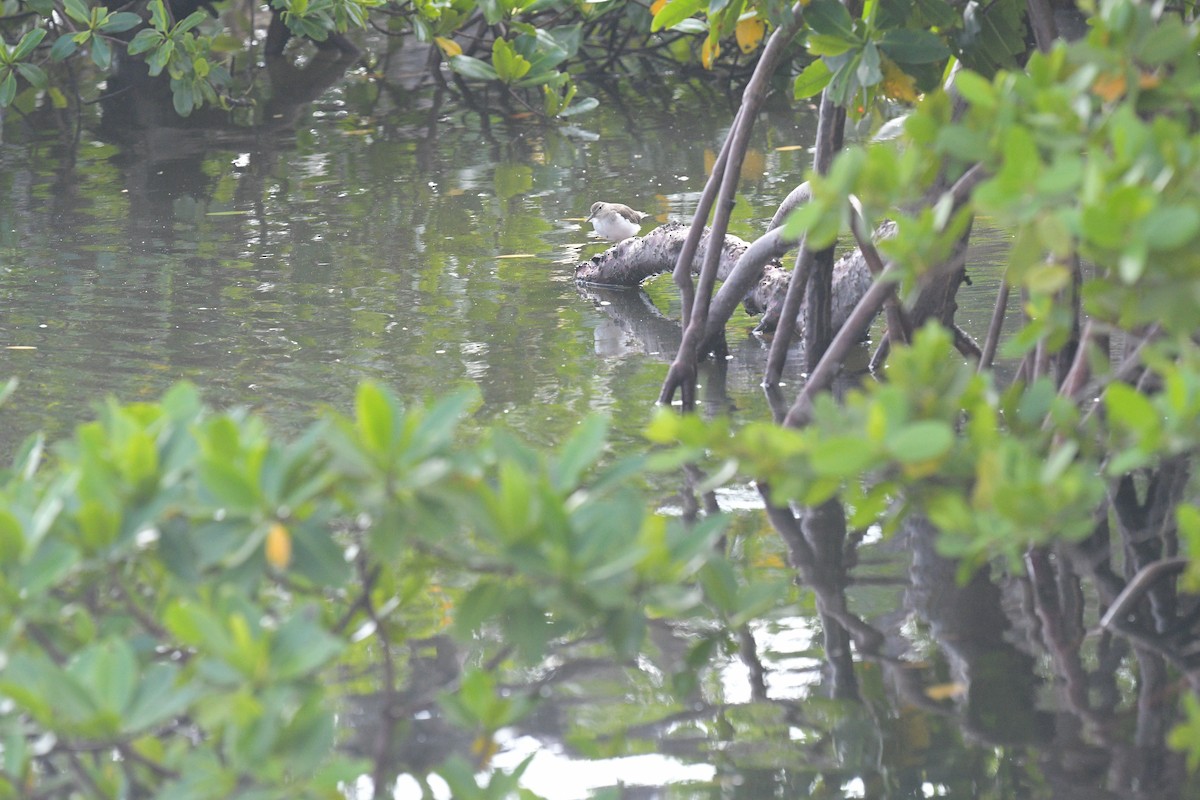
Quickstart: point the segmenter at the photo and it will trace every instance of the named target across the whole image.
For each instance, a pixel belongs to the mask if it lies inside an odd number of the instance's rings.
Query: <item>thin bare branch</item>
[[[1004,320],[1010,292],[1010,288],[1006,279],[1002,279],[999,289],[983,347],[977,369],[981,372],[991,368],[997,348]]]

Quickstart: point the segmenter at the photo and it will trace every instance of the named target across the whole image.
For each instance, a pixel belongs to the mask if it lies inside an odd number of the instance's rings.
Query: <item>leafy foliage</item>
[[[800,431],[753,423],[731,437],[725,427],[662,414],[651,436],[685,454],[735,463],[768,487],[774,504],[814,507],[835,498],[843,501],[852,525],[890,530],[911,514],[937,526],[941,553],[960,559],[964,576],[998,556],[1019,571],[1030,550],[1107,536],[1109,527],[1125,524],[1110,497],[1152,484],[1200,449],[1194,418],[1198,376],[1195,301],[1200,295],[1200,138],[1194,113],[1200,29],[1189,14],[1117,0],[1101,3],[1086,39],[1031,53],[1023,69],[1014,68],[1020,20],[1005,3],[992,4],[985,18],[971,5],[961,19],[933,2],[909,5],[899,14],[887,3],[870,4],[860,19],[832,0],[814,0],[805,6],[808,51],[819,57],[796,80],[800,95],[821,91],[858,114],[888,80],[883,58],[891,59],[924,95],[907,119],[901,140],[852,146],[837,156],[827,174],[810,176],[812,201],[791,216],[786,232],[815,248],[831,246],[848,228],[853,199],[871,223],[893,219],[898,233],[877,245],[890,263],[887,275],[909,299],[947,279],[947,261],[976,216],[984,216],[1013,234],[1004,280],[1021,292],[1022,324],[1001,353],[1022,363],[1016,380],[1004,387],[993,371],[957,362],[951,335],[939,327],[919,331],[910,347],[893,342],[886,375],[837,403],[825,393],[812,397],[811,422]],[[1165,518],[1163,553],[1174,553],[1176,533],[1188,554],[1187,579],[1196,587],[1198,533],[1194,479],[1177,495],[1155,494]],[[920,64],[943,65],[951,53],[960,61],[947,92],[921,80]],[[1197,761],[1196,705],[1186,704],[1191,719],[1172,739]],[[983,177],[956,197],[952,186],[963,175]]]
[[[838,495],[852,510],[850,524],[864,528],[879,522],[889,531],[913,509],[925,513],[940,531],[939,548],[946,555],[961,560],[966,575],[992,556],[1002,555],[1018,568],[1028,546],[1081,538],[1092,531],[1091,512],[1104,492],[1098,447],[1087,443],[1077,407],[1056,397],[1048,381],[1022,392],[997,393],[988,378],[952,358],[952,341],[945,329],[932,325],[919,333],[912,347],[896,352],[886,383],[870,383],[848,394],[843,404],[823,395],[815,405],[813,423],[802,430],[781,430],[771,423],[753,423],[734,436],[694,419],[661,414],[650,431],[651,439],[735,460],[753,474],[768,479],[773,502],[816,506]]]
[[[576,99],[575,77],[590,57],[603,57],[606,71],[634,62],[617,60],[625,53],[664,51],[675,65],[699,64],[706,70],[756,56],[774,30],[794,17],[792,6],[779,0],[657,0],[649,9],[631,0],[554,0],[418,0],[409,4],[382,0],[275,0],[270,6],[290,33],[320,43],[370,24],[435,45],[452,71],[466,81],[498,84],[528,105],[527,91],[543,95],[542,112],[550,116],[571,116],[596,106],[593,98]],[[791,48],[794,56],[810,62],[796,80],[796,96],[809,96],[828,86],[837,102],[862,111],[879,95],[907,101],[936,86],[951,54],[989,75],[1024,52],[1023,4],[1013,0],[984,5],[969,3],[961,12],[943,0],[895,0],[868,4],[866,15],[855,19],[838,0],[816,0],[803,6],[804,33]],[[31,12],[18,25],[26,36],[0,57],[0,108],[16,97],[19,76],[37,90],[66,80],[44,66],[84,55],[103,73],[126,57],[145,61],[152,74],[169,73],[177,111],[184,116],[207,104],[228,105],[231,80],[228,61],[214,52],[213,42],[232,31],[186,0],[148,2],[146,16],[87,0],[22,0]],[[39,50],[40,30],[52,34],[53,44],[46,53]],[[486,29],[481,33],[467,27],[481,17]]]
[[[47,460],[41,439],[31,440],[0,485],[0,617],[3,621],[0,730],[5,740],[0,797],[73,786],[91,796],[227,797],[235,790],[273,797],[338,797],[338,785],[380,767],[335,751],[333,725],[338,669],[384,659],[406,642],[454,631],[467,642],[498,627],[523,663],[535,663],[555,638],[596,631],[622,656],[639,650],[649,615],[688,615],[704,600],[720,519],[693,528],[649,513],[631,483],[644,468],[639,460],[604,465],[605,425],[593,419],[554,454],[542,454],[497,431],[475,445],[461,445],[460,420],[473,401],[465,394],[429,406],[404,408],[392,393],[367,383],[359,389],[355,415],[321,421],[292,441],[279,440],[255,416],[205,411],[191,386],[177,386],[159,404],[105,405],[98,420],[84,425]],[[493,734],[527,714],[537,697],[504,695],[489,672],[471,670],[442,702],[447,715],[478,738],[476,752],[485,763]],[[519,774],[497,774],[480,787],[462,755],[447,761],[442,774],[466,796],[507,797]],[[735,613],[746,609],[734,599],[719,602]]]

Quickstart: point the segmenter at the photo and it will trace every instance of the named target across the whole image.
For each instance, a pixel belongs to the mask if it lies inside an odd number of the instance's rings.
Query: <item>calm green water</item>
[[[353,69],[310,102],[296,102],[251,130],[202,119],[180,128],[134,104],[88,107],[80,127],[50,111],[6,119],[0,152],[0,374],[20,378],[0,438],[5,455],[34,429],[61,436],[107,396],[151,400],[180,378],[196,382],[213,405],[252,405],[285,431],[301,427],[322,405],[346,410],[358,380],[386,381],[406,397],[421,398],[473,383],[482,395],[481,421],[503,421],[536,442],[556,443],[587,413],[611,414],[619,441],[632,447],[649,417],[677,337],[677,300],[668,276],[659,277],[641,293],[581,294],[572,281],[573,266],[602,247],[580,226],[592,201],[625,202],[662,220],[689,217],[732,113],[729,99],[678,79],[602,97],[602,108],[565,126],[467,109],[447,96],[373,83]],[[1019,606],[1022,584],[956,588],[952,569],[927,553],[910,571],[908,544],[867,536],[849,605],[889,635],[889,651],[857,666],[861,703],[835,703],[812,597],[799,593],[795,610],[747,629],[766,674],[764,697],[754,693],[745,648],[725,652],[692,706],[680,709],[661,679],[689,643],[686,629],[655,630],[653,653],[637,665],[604,665],[549,686],[539,716],[510,735],[496,761],[509,766],[538,751],[529,785],[552,798],[578,797],[618,781],[649,787],[627,797],[1002,797],[1111,796],[1106,785],[1148,785],[1140,772],[1108,780],[1105,753],[1069,713],[1053,737],[1033,706],[1055,708],[1057,667],[1036,642],[1034,622],[1008,623],[999,610]],[[808,111],[779,107],[762,116],[743,175],[732,232],[753,239],[806,170],[815,121]],[[759,386],[766,351],[742,316],[732,323],[724,392],[716,375],[704,375],[706,403],[748,420],[768,417]],[[977,336],[987,327],[1004,236],[982,235],[970,265],[976,287],[960,296],[960,321]],[[738,519],[732,547],[750,571],[789,578],[779,543],[756,513]],[[572,728],[611,736],[608,754],[649,760],[580,761],[569,747]],[[467,656],[445,641],[411,665],[451,671]],[[444,756],[444,731],[408,739],[397,759],[418,763],[422,745]],[[751,508],[757,496],[750,490],[721,495],[726,509]],[[902,677],[916,674],[941,694],[905,691]],[[413,718],[415,731],[437,719]]]
[[[677,98],[620,96],[569,128],[485,115],[420,95],[401,107],[364,94],[352,76],[300,111],[294,126],[253,137],[215,128],[201,134],[161,128],[127,129],[119,115],[88,120],[76,146],[52,119],[8,120],[0,153],[0,349],[0,373],[18,376],[22,385],[6,412],[5,445],[39,427],[59,434],[108,394],[126,400],[153,398],[176,379],[194,380],[215,405],[248,404],[285,426],[297,425],[322,404],[346,408],[356,383],[366,377],[387,382],[405,396],[422,397],[473,382],[483,395],[482,418],[502,418],[536,439],[555,442],[588,411],[611,412],[629,436],[646,420],[669,354],[621,341],[608,316],[573,286],[572,266],[602,247],[580,224],[595,199],[622,201],[665,219],[690,216],[730,114],[705,112],[707,98],[683,86]],[[763,119],[745,174],[733,232],[749,237],[759,231],[809,159],[804,150],[778,150],[809,143],[813,121],[807,114],[779,111]],[[735,330],[740,355],[729,379],[739,405],[757,404],[761,346]],[[651,290],[667,314],[674,313],[670,278]]]

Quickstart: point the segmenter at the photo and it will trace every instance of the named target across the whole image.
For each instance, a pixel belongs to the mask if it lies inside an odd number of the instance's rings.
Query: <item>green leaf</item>
[[[504,621],[504,630],[508,640],[515,646],[520,657],[524,660],[531,663],[536,661],[544,655],[547,643],[556,632],[542,609],[534,605],[527,593],[510,593],[509,612]]]
[[[490,25],[496,25],[505,17],[505,10],[500,0],[479,0],[479,8],[483,11],[486,22]]]
[[[1148,257],[1148,246],[1145,241],[1131,240],[1124,248],[1118,257],[1118,274],[1123,282],[1130,284],[1137,282],[1144,272]]]
[[[47,32],[44,28],[36,28],[29,31],[23,36],[14,49],[10,57],[12,61],[20,61],[30,54],[42,40]]]
[[[205,11],[195,11],[182,21],[177,24],[173,30],[174,35],[189,31],[206,21],[209,17]]]
[[[77,45],[74,39],[74,35],[70,33],[65,33],[56,40],[50,51],[50,58],[54,61],[61,61],[72,55],[77,50]]]
[[[395,417],[393,406],[387,393],[376,384],[369,382],[362,382],[358,388],[355,401],[356,419],[356,427],[364,445],[377,453],[386,453],[391,449],[397,421]]]
[[[318,585],[334,587],[343,585],[352,573],[351,565],[347,563],[344,550],[334,539],[328,525],[308,521],[294,524],[291,529],[292,540],[292,569]]]
[[[507,84],[512,84],[528,73],[532,66],[528,60],[514,50],[511,44],[502,38],[498,38],[493,41],[492,58],[493,67],[500,81]]]
[[[421,413],[419,426],[414,435],[414,439],[411,449],[414,458],[427,458],[437,454],[453,442],[459,424],[473,405],[478,402],[478,395],[472,388],[451,394],[439,400]]]
[[[804,18],[811,29],[820,33],[852,41],[858,40],[854,30],[853,20],[844,5],[836,0],[813,0],[804,8]]]
[[[909,424],[887,437],[885,444],[889,452],[901,463],[915,463],[927,461],[940,457],[947,453],[953,445],[955,438],[954,429],[947,423],[940,420],[924,420]]]
[[[65,0],[63,5],[67,16],[77,22],[86,26],[90,24],[91,20],[91,15],[89,10],[83,0]]]
[[[136,55],[148,51],[162,43],[165,39],[161,33],[153,29],[146,29],[138,32],[128,45],[127,49],[128,55]]]
[[[868,87],[877,85],[882,79],[881,63],[878,49],[874,42],[868,42],[862,51],[858,67],[856,71],[856,78],[861,86]]]
[[[709,27],[703,20],[695,18],[687,18],[670,27],[669,30],[692,35],[705,35],[709,33]]]
[[[307,675],[327,663],[341,652],[344,646],[341,641],[307,618],[302,609],[289,618],[272,636],[270,646],[271,678],[276,681],[288,681]]]
[[[850,477],[859,473],[877,462],[877,453],[869,441],[859,436],[846,435],[834,437],[820,441],[811,453],[811,465],[814,472],[820,477]]]
[[[1191,242],[1200,230],[1200,213],[1194,205],[1175,205],[1157,208],[1144,218],[1139,224],[1141,237],[1146,241],[1152,251],[1168,251],[1177,249]]]
[[[1138,44],[1136,51],[1137,59],[1151,66],[1161,65],[1177,59],[1192,47],[1194,42],[1194,33],[1189,33],[1178,16],[1172,15],[1163,15],[1158,19],[1156,27],[1151,28]]]
[[[0,746],[3,746],[3,761],[1,762],[3,769],[8,775],[20,777],[25,775],[30,761],[30,748],[21,726],[13,724],[7,731]]]
[[[493,616],[503,611],[505,607],[505,589],[501,583],[485,580],[476,584],[458,604],[454,614],[454,624],[457,634],[464,639],[470,638],[481,625]]]
[[[705,0],[671,0],[654,16],[651,22],[651,33],[657,32],[665,28],[669,28],[699,12],[705,5]]]
[[[75,548],[58,539],[50,539],[42,543],[20,574],[20,588],[31,595],[37,595],[54,585],[78,565],[82,559],[80,552]]]
[[[738,588],[736,578],[729,562],[722,559],[709,562],[702,567],[698,574],[706,599],[717,611],[726,616],[734,614],[738,609]]]
[[[437,768],[436,773],[443,779],[450,791],[450,796],[464,800],[482,800],[489,796],[479,786],[476,780],[476,768],[462,756],[457,754],[451,756]]]
[[[89,647],[80,654],[69,670],[90,692],[99,707],[115,716],[121,716],[131,701],[138,681],[139,673],[137,662],[127,642],[118,638],[112,638]]]
[[[616,611],[605,620],[604,627],[604,633],[609,643],[621,658],[631,659],[637,656],[645,638],[647,627],[645,615],[638,609],[624,608]]]
[[[166,39],[156,48],[152,51],[147,59],[147,64],[150,76],[155,76],[159,75],[169,62],[174,50],[174,40]]]
[[[31,435],[23,442],[13,459],[12,469],[14,474],[19,476],[20,480],[27,482],[31,480],[37,472],[42,462],[45,451],[46,443],[44,434],[39,432]]]
[[[861,53],[856,51],[848,51],[842,65],[836,69],[828,87],[826,91],[834,103],[843,106],[848,104],[861,87],[857,79],[857,74]],[[830,244],[833,240],[829,240],[826,244]]]
[[[1113,382],[1107,388],[1104,395],[1104,405],[1110,420],[1118,426],[1145,437],[1155,434],[1161,428],[1161,419],[1158,411],[1146,396],[1130,385],[1120,382]]]
[[[553,486],[560,491],[566,491],[575,487],[584,471],[594,464],[605,451],[608,423],[604,417],[592,416],[585,419],[573,435],[561,449],[552,476]]]
[[[25,546],[24,530],[19,520],[8,509],[0,508],[0,564],[7,564],[16,561],[23,553]]]
[[[136,14],[129,12],[119,12],[109,16],[105,22],[99,26],[99,30],[109,33],[118,33],[126,31],[142,23],[142,18]]]
[[[468,56],[461,55],[451,57],[448,61],[450,68],[457,73],[467,78],[483,81],[491,81],[499,79],[496,71],[492,66],[479,59]]]
[[[201,693],[200,687],[193,683],[178,686],[180,670],[173,664],[157,663],[149,666],[140,676],[136,693],[121,719],[121,731],[127,735],[134,734],[162,723],[183,712]]]
[[[151,24],[157,29],[165,33],[169,27],[169,18],[166,12],[163,0],[152,0],[148,5],[151,17]]]
[[[16,64],[17,71],[34,87],[38,89],[43,89],[47,86],[48,80],[46,73],[39,67],[33,64],[23,63]]]
[[[838,56],[846,53],[856,46],[856,42],[848,41],[840,37],[822,34],[810,34],[806,40],[808,50],[811,54],[819,56]]]
[[[91,52],[92,60],[101,70],[108,70],[111,65],[112,57],[112,52],[111,47],[106,39],[98,36],[93,36],[91,40]]]
[[[8,70],[0,81],[0,108],[7,107],[12,101],[15,96],[16,90],[16,80],[14,71]]]
[[[95,718],[99,711],[91,695],[76,678],[42,656],[32,657],[23,653],[16,653],[9,660],[0,679],[0,692],[26,709],[52,730],[61,730]]]
[[[1045,485],[1052,485],[1061,478],[1068,468],[1074,461],[1079,449],[1077,444],[1071,441],[1067,441],[1049,454],[1042,468],[1039,478],[1040,482]]]
[[[198,472],[202,484],[217,503],[232,513],[245,514],[257,508],[261,500],[259,489],[249,477],[227,462],[206,459],[200,465]]]
[[[978,74],[969,70],[961,70],[954,76],[954,86],[961,95],[970,103],[981,108],[990,110],[995,108],[997,103],[997,93],[992,83]]]
[[[570,117],[585,113],[599,107],[600,103],[598,99],[594,97],[584,97],[559,112],[558,117]]]
[[[942,61],[950,56],[951,52],[941,38],[928,31],[903,28],[886,31],[879,41],[879,47],[893,60],[902,64],[922,64]]]
[[[1056,292],[1066,286],[1071,280],[1071,272],[1064,265],[1052,263],[1039,263],[1026,271],[1022,278],[1021,283],[1033,293],[1042,294],[1050,294]]]
[[[794,86],[794,95],[796,99],[805,99],[819,94],[828,84],[832,75],[828,67],[823,59],[816,59],[806,67],[796,79]]]
[[[178,600],[170,604],[162,616],[162,623],[172,635],[185,644],[219,653],[232,649],[233,644],[225,628],[211,610],[190,601]]]
[[[761,617],[785,600],[787,595],[789,583],[785,581],[770,581],[760,580],[746,587],[739,595],[735,614],[730,619],[730,626],[741,626]]]
[[[276,750],[290,767],[290,771],[306,774],[316,765],[324,764],[328,759],[335,736],[334,715],[321,703],[321,695],[314,693],[300,711],[294,715],[287,726],[281,733]],[[336,795],[337,785],[329,788],[329,797]]]
[[[940,27],[948,27],[960,21],[959,16],[954,7],[944,0],[916,0],[915,4],[920,13],[930,24]]]

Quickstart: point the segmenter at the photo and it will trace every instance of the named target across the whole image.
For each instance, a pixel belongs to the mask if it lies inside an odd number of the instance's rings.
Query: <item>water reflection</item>
[[[587,410],[620,411],[621,436],[633,439],[647,414],[645,389],[658,381],[659,356],[613,362],[613,353],[595,345],[611,321],[577,297],[570,277],[573,264],[596,248],[578,222],[595,196],[617,197],[650,210],[660,219],[688,216],[704,177],[706,156],[725,133],[719,115],[704,113],[705,89],[684,84],[675,94],[631,93],[580,122],[586,132],[447,106],[444,93],[375,84],[361,68],[345,61],[315,59],[298,67],[281,64],[264,73],[272,88],[244,126],[206,111],[179,125],[157,85],[142,86],[138,74],[116,76],[112,98],[86,110],[82,128],[49,110],[8,121],[0,154],[4,267],[0,288],[12,311],[0,323],[0,346],[38,348],[3,351],[5,369],[24,381],[8,411],[3,450],[39,426],[59,434],[107,393],[130,399],[153,397],[180,377],[200,382],[214,402],[256,405],[286,428],[307,417],[317,403],[345,406],[358,379],[377,377],[414,396],[445,392],[466,381],[480,386],[486,419],[503,415],[513,426],[554,442]],[[781,109],[765,118],[745,180],[734,228],[749,236],[770,216],[778,192],[803,171],[804,152],[773,149],[806,142],[812,120]],[[732,384],[738,406],[758,404],[756,368]],[[408,74],[414,57],[389,52],[385,73]],[[652,289],[664,315],[674,315],[669,288]],[[669,352],[669,324],[652,352]]]
[[[1023,577],[995,578],[985,570],[956,582],[957,564],[936,554],[931,526],[913,519],[892,539],[833,547],[839,537],[833,508],[805,524],[806,554],[794,543],[786,557],[816,560],[796,565],[809,584],[796,599],[814,601],[817,613],[758,620],[732,636],[717,633],[715,621],[653,624],[646,652],[629,663],[615,663],[591,642],[563,646],[539,668],[510,682],[507,691],[539,697],[535,713],[500,734],[494,764],[511,768],[533,754],[527,785],[551,800],[586,797],[602,787],[620,787],[618,797],[727,798],[776,797],[1191,798],[1200,791],[1184,774],[1182,757],[1165,746],[1165,733],[1176,703],[1164,684],[1142,698],[1120,678],[1130,650],[1107,638],[1097,643],[1081,623],[1098,601],[1064,559],[1049,557]],[[412,652],[408,680],[400,692],[406,711],[393,742],[401,765],[415,770],[427,765],[420,753],[471,752],[470,736],[440,721],[436,690],[453,684],[463,663],[487,658],[500,643],[470,647],[439,639]],[[776,540],[757,531],[739,535],[733,547],[765,577],[786,572]],[[347,718],[356,742],[378,743],[379,702],[364,696]],[[686,691],[677,681],[706,640],[718,641],[699,682]],[[840,578],[814,577],[810,569],[830,570],[839,560],[847,564]],[[1134,648],[1143,674],[1153,671],[1154,654]],[[401,782],[395,797],[416,797]]]

